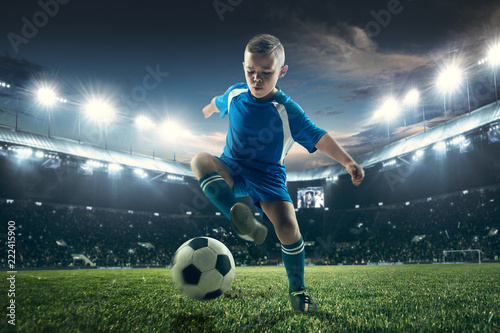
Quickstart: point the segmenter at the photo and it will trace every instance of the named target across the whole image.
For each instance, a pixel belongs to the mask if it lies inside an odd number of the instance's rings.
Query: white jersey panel
[[[273,103],[280,116],[282,122],[283,130],[283,146],[280,160],[278,165],[284,165],[284,160],[289,151],[293,145],[295,141],[294,141],[290,130],[290,126],[288,116],[286,109],[283,104],[280,104],[274,101]]]

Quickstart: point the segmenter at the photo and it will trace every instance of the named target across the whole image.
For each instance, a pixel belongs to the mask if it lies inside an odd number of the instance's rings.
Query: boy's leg
[[[233,192],[234,182],[229,172],[219,160],[213,156],[207,153],[199,153],[192,159],[191,164],[192,171],[199,181],[200,186],[207,197],[209,199],[214,203],[216,207],[220,209],[223,214],[230,219],[230,213],[231,207],[238,202]]]
[[[262,209],[273,224],[277,235],[281,243],[283,261],[287,274],[289,282],[289,291],[293,309],[303,312],[316,312],[316,306],[308,292],[305,290],[304,279],[304,262],[305,258],[304,247],[304,242],[299,229],[295,214],[295,211],[292,203],[288,201],[261,201],[260,204]]]
[[[191,162],[191,167],[193,172],[198,179],[201,187],[208,199],[217,206],[226,217],[232,221],[235,230],[238,236],[246,240],[261,244],[265,239],[267,235],[267,228],[255,220],[249,207],[237,201],[236,197],[233,191],[234,187],[234,181],[230,173],[224,165],[215,157],[207,153],[200,153],[195,156]]]

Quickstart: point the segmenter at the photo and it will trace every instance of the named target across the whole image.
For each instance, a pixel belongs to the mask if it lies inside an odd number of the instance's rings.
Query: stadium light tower
[[[450,106],[451,104],[451,92],[457,88],[458,88],[461,82],[462,78],[462,71],[458,67],[454,66],[449,66],[440,73],[437,81],[437,85],[440,90],[444,93],[444,108],[445,122],[447,122],[446,101],[446,96],[449,92],[450,96]]]
[[[39,89],[38,88],[37,94],[38,100],[41,104],[45,106],[48,116],[48,136],[50,139],[51,135],[51,114],[49,108],[55,103],[57,98],[54,90],[50,88],[44,87]]]
[[[99,123],[103,123],[105,127],[105,148],[107,151],[107,128],[109,123],[114,119],[115,115],[115,111],[106,101],[98,99],[89,100],[85,106],[85,111],[88,117],[92,120]]]
[[[375,117],[378,118],[385,118],[387,122],[388,136],[388,144],[390,144],[390,120],[391,120],[396,117],[400,110],[400,106],[394,98],[387,98],[382,105],[382,107],[376,112]]]
[[[184,138],[190,135],[189,131],[188,131],[178,124],[177,122],[169,120],[164,123],[161,127],[160,131],[162,136],[173,143],[174,156],[173,160],[176,161],[176,152],[175,154],[176,147],[176,143],[177,139],[182,138]]]
[[[141,131],[146,131],[152,129],[155,125],[152,120],[148,117],[144,115],[140,115],[135,118],[135,126]],[[154,140],[153,143],[153,160],[155,157],[155,149]],[[132,141],[131,139],[130,150],[130,154],[132,154]]]
[[[490,64],[493,68],[494,78],[495,97],[497,104],[498,102],[497,87],[497,83],[496,74],[498,66],[500,63],[500,43],[491,47],[488,53],[488,60]]]
[[[411,90],[407,92],[403,101],[404,104],[408,105],[413,106],[417,104],[419,100],[419,94],[418,90],[414,89],[411,89]],[[405,140],[407,137],[407,132],[406,115],[406,111],[403,111],[404,117],[405,136]],[[425,128],[425,118],[424,120],[424,130]]]
[[[417,89],[413,88],[414,89],[409,90],[405,96],[405,98],[403,101],[406,105],[413,106],[417,108],[420,101],[420,93]],[[426,130],[425,117],[425,112],[423,104],[422,106],[422,111],[423,119],[424,131]],[[405,125],[406,127],[406,122]]]
[[[154,124],[150,118],[144,115],[140,115],[136,117],[135,121],[136,127],[142,130],[147,130],[152,128],[153,126],[154,128]]]

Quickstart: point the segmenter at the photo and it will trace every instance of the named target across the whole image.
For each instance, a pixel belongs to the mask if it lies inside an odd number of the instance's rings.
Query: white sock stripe
[[[293,248],[287,248],[283,246],[285,245],[281,244],[282,249],[286,250],[287,251],[295,251],[302,247],[303,249],[304,245],[303,239],[302,241],[297,247]]]
[[[304,244],[302,244],[299,248],[291,249],[293,250],[289,250],[285,249],[282,245],[282,252],[288,255],[296,255],[301,253],[304,249]]]
[[[218,181],[223,180],[222,178],[220,179],[213,179],[209,181],[203,183],[202,188],[204,192],[207,185],[208,186],[210,183]]]
[[[224,181],[224,179],[219,175],[214,175],[204,180],[201,185],[202,189],[205,190],[205,187],[209,184],[215,181],[219,181],[220,180]]]
[[[304,251],[303,247],[301,250],[294,252],[290,252],[282,250],[282,252],[288,255],[297,255],[303,252]]]
[[[213,175],[205,179],[202,183],[203,184],[207,182],[208,181],[215,179],[222,178],[222,176],[218,174],[214,174],[216,175]]]

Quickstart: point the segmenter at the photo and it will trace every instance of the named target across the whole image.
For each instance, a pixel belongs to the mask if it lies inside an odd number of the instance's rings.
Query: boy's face
[[[288,66],[283,66],[281,61],[273,54],[252,53],[245,51],[243,67],[245,72],[246,80],[252,95],[253,96],[264,101],[271,99],[277,91],[276,86],[277,81],[287,73]]]

